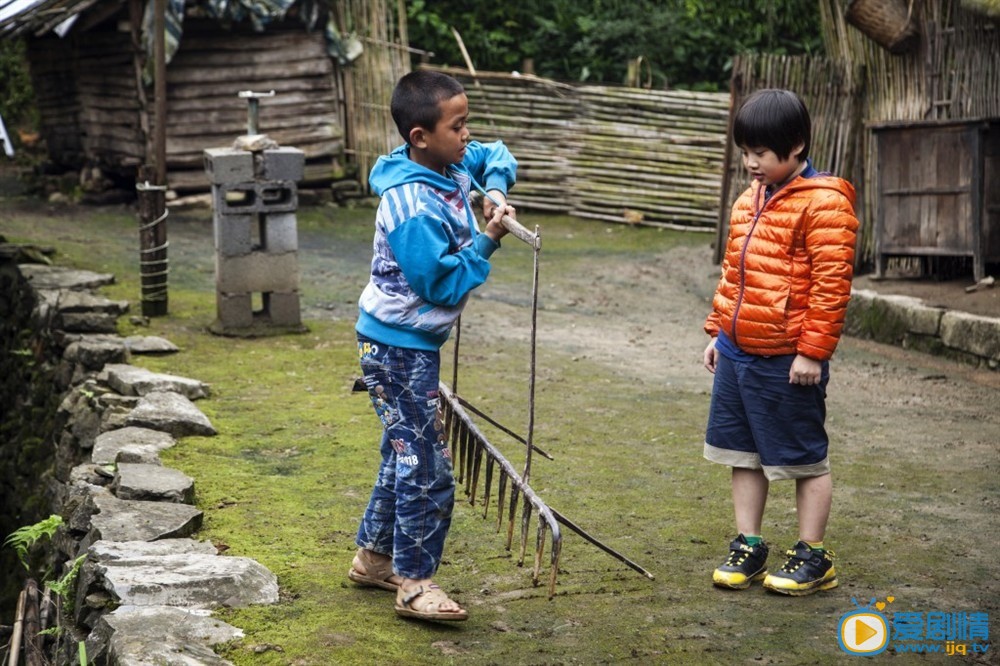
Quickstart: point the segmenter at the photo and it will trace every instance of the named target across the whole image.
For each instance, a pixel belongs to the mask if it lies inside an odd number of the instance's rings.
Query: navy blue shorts
[[[789,371],[795,355],[756,357],[747,362],[737,361],[719,353],[714,380],[704,452],[705,459],[733,467],[763,470],[768,480],[807,478],[830,473],[828,454],[828,437],[824,426],[826,413],[825,401],[830,365],[824,362],[819,385],[805,386],[789,383]]]

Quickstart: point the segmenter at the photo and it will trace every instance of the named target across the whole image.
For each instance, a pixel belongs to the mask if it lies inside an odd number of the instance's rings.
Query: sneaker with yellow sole
[[[713,574],[713,584],[719,587],[738,590],[748,589],[752,582],[764,579],[767,574],[766,563],[769,550],[764,541],[754,546],[748,544],[742,533],[730,543],[730,552],[724,564],[717,568]]]
[[[764,588],[777,593],[795,596],[804,596],[820,591],[832,589],[838,586],[837,574],[833,563],[834,553],[828,550],[812,550],[804,541],[799,541],[794,547],[786,552],[788,559],[779,571],[766,575],[763,584]]]

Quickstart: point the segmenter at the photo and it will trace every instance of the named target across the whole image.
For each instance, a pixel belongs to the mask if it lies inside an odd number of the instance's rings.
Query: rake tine
[[[487,455],[487,460],[485,484],[483,503],[484,508],[483,519],[487,519],[491,490],[494,461],[492,456]]]
[[[523,566],[525,556],[532,511],[532,506],[527,496],[525,495],[523,503],[521,526],[520,545],[520,549],[518,562],[518,566]]]
[[[464,430],[465,426],[464,422],[456,414],[451,433],[451,445],[452,451],[453,467],[458,473],[458,477],[457,481],[461,483],[461,469],[460,462],[462,453],[461,448],[462,431]]]
[[[511,495],[508,514],[507,536],[506,543],[506,548],[509,552],[511,548],[513,540],[513,530],[518,500],[519,491],[520,489],[518,485],[512,481],[511,490]]]
[[[484,450],[479,440],[477,438],[475,445],[473,460],[473,467],[471,480],[470,505],[474,506],[480,473],[483,454]]]
[[[506,493],[506,489],[508,478],[506,470],[501,465],[500,478],[498,484],[498,501],[497,518],[496,531],[499,532],[503,522],[503,509]]]
[[[536,536],[536,548],[534,560],[534,568],[532,578],[533,585],[537,586],[539,582],[539,578],[544,550],[545,535],[547,530],[547,525],[545,521],[540,518]]]
[[[548,598],[551,599],[555,596],[555,590],[561,552],[562,542],[561,534],[557,535],[553,530],[552,541],[552,545],[551,566]]]
[[[478,438],[475,438],[470,429],[466,444],[465,456],[463,460],[465,467],[466,488],[467,494],[472,483],[474,450],[478,445]]]

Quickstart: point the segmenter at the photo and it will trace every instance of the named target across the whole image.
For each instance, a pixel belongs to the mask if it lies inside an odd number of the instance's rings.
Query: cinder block
[[[231,184],[254,181],[254,167],[253,154],[247,151],[230,148],[214,148],[204,150],[205,170],[212,184]]]
[[[270,323],[277,326],[298,326],[301,322],[299,293],[295,292],[289,293],[265,292],[262,296],[264,310],[269,317]]]
[[[279,213],[277,214],[266,214],[263,218],[263,248],[265,252],[278,254],[297,251],[297,222],[295,213]]]
[[[288,181],[297,182],[302,180],[304,173],[304,163],[305,159],[303,151],[288,146],[263,151],[260,177],[265,180]]]
[[[234,294],[217,292],[217,312],[218,320],[224,328],[243,328],[251,326],[253,322],[252,297],[250,293],[244,293]]]
[[[224,215],[234,215],[264,213],[294,212],[298,207],[297,185],[291,181],[259,181],[247,183],[222,184],[217,188],[213,188],[213,205],[215,210]]]
[[[218,292],[229,293],[297,292],[299,279],[299,269],[297,261],[297,253],[271,254],[255,251],[247,255],[232,257],[216,256],[216,287]]]
[[[213,216],[214,247],[217,253],[225,257],[239,256],[249,254],[253,249],[253,225],[256,221],[252,215],[223,215],[216,212]]]

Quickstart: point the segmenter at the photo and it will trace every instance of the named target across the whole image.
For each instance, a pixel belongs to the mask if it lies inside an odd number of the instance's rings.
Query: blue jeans
[[[454,506],[455,485],[450,454],[444,435],[439,409],[440,353],[389,346],[359,335],[358,348],[363,377],[376,413],[382,422],[381,463],[371,496],[357,535],[356,545],[392,557],[394,573],[407,578],[419,579],[432,577],[439,565]]]

